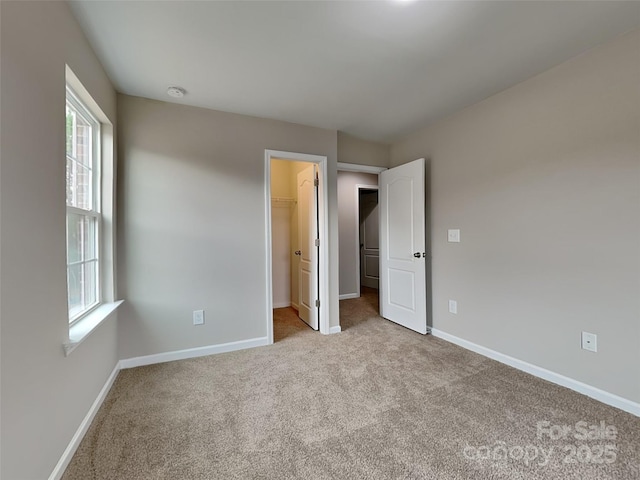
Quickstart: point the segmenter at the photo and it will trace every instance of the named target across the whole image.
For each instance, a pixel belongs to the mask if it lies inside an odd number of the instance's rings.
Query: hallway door
[[[318,248],[317,241],[318,237],[317,194],[317,178],[314,164],[297,174],[298,216],[298,250],[295,254],[299,256],[298,276],[299,298],[299,317],[315,330],[318,330],[318,302],[319,298],[318,283]]]

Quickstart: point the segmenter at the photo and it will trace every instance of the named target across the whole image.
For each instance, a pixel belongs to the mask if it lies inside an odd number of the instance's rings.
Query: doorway
[[[352,328],[365,313],[375,316],[379,314],[378,281],[379,270],[378,227],[374,220],[378,219],[377,202],[379,173],[386,168],[351,164],[338,163],[338,189],[339,251],[340,256],[339,273],[340,322],[343,329]]]
[[[296,238],[289,242],[285,241],[286,255],[291,255],[292,277],[297,277],[291,282],[290,297],[292,306],[297,309],[299,316],[312,328],[324,334],[330,334],[328,304],[328,212],[327,157],[315,155],[269,150],[265,150],[265,212],[267,293],[266,291],[267,317],[267,336],[269,345],[274,342],[274,307],[282,306],[281,300],[274,302],[274,292],[282,299],[282,285],[274,285],[274,270],[282,270],[282,266],[274,255],[274,234],[279,234],[274,229],[274,225],[287,215],[295,213],[303,225],[296,224]],[[292,189],[290,196],[274,195],[276,187],[272,185],[272,165],[273,161],[297,166],[290,170],[295,173],[295,196]],[[282,207],[295,206],[288,213],[271,207],[278,204]],[[279,255],[283,254],[281,245],[279,245]]]
[[[377,240],[372,234],[365,242],[361,237],[361,217],[360,212],[361,198],[375,200],[378,184],[379,172],[386,170],[380,167],[376,167],[338,163],[337,189],[338,201],[339,271],[339,299],[343,300],[359,298],[361,294],[362,274],[363,268],[368,276],[375,275],[376,262],[372,251],[368,249],[371,242]],[[376,212],[367,211],[366,213],[376,215]],[[367,251],[362,250],[367,246]],[[364,253],[367,258],[362,258]]]
[[[341,309],[352,310],[362,303],[351,299],[360,299],[365,282],[361,281],[361,268],[352,268],[348,258],[361,264],[367,262],[360,246],[359,233],[354,237],[355,227],[343,228],[358,222],[358,212],[344,207],[353,191],[353,179],[350,172],[376,174],[379,199],[379,262],[370,261],[371,266],[378,266],[379,287],[376,304],[380,307],[376,313],[385,318],[422,334],[427,333],[427,264],[429,255],[425,239],[425,170],[425,158],[389,169],[338,163],[338,192],[340,235],[340,293]],[[360,194],[357,190],[354,203],[359,203]],[[345,325],[342,317],[340,325]]]
[[[379,260],[380,262],[379,230],[378,187],[371,185],[356,185],[358,220],[358,235],[357,278],[359,282],[359,286],[358,290],[362,296],[363,288],[379,290]]]

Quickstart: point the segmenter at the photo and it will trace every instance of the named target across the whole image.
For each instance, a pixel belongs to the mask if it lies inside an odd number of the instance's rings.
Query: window
[[[67,86],[66,105],[66,196],[67,280],[69,322],[73,323],[100,304],[101,300],[100,287],[100,253],[102,219],[100,207],[101,194],[100,189],[100,124],[70,88]]]
[[[69,339],[63,343],[65,355],[71,354],[98,326],[111,317],[124,300],[116,300],[115,263],[116,254],[114,237],[115,215],[115,158],[114,125],[110,119],[115,117],[115,98],[108,95],[102,98],[109,114],[104,111],[70,68],[66,66],[65,72],[66,82],[66,232],[67,243],[66,250],[67,299]]]

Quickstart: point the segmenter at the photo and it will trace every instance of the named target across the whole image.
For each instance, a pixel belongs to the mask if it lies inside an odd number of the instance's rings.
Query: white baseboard
[[[330,327],[329,334],[341,333],[341,326],[337,325],[339,326],[336,326]]]
[[[126,359],[120,361],[120,368],[125,369],[172,361],[192,358],[246,349],[256,347],[268,345],[268,340],[266,336],[252,339],[194,348],[145,356],[137,357]]]
[[[299,311],[299,304],[297,303],[292,302],[290,306],[297,311]]]
[[[278,308],[284,308],[292,306],[290,302],[280,302],[278,303],[274,303],[272,307],[275,309]]]
[[[95,416],[111,388],[120,370],[120,362],[118,362],[87,413],[55,467],[48,480],[57,480],[61,479],[65,471],[91,424]]]
[[[343,300],[350,299],[359,298],[361,294],[357,293],[349,293],[347,294],[343,294],[339,295],[339,300]]]
[[[432,328],[431,331],[432,335],[497,361],[553,383],[570,389],[590,397],[601,402],[640,417],[640,404],[568,377],[504,354],[479,345],[460,338],[442,331]]]

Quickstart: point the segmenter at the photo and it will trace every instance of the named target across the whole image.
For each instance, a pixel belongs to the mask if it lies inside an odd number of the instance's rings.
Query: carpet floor
[[[62,480],[223,479],[582,479],[640,479],[640,419],[564,388],[557,386],[433,337],[417,334],[378,317],[376,295],[370,290],[359,299],[341,301],[341,334],[324,336],[309,329],[290,309],[276,309],[274,322],[275,344],[265,347],[125,370],[121,371],[65,473]]]

